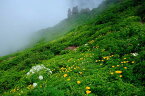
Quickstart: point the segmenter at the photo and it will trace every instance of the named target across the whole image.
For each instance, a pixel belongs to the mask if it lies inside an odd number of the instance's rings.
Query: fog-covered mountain
[[[95,8],[104,0],[70,0],[70,6],[72,7],[77,6],[82,9],[83,8],[91,8],[89,9]]]

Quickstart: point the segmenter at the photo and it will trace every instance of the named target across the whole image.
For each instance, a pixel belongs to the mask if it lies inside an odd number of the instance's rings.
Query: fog
[[[93,8],[98,6],[103,0],[0,0],[0,56],[6,55],[11,53],[15,52],[24,48],[30,43],[32,34],[33,34],[39,30],[42,29],[53,26],[65,18],[67,18],[67,12],[68,8],[72,8],[74,6],[78,5],[80,9],[81,8]]]
[[[105,0],[70,0],[70,2],[69,3],[71,7],[77,6],[81,9],[86,8],[90,8],[90,9],[98,7],[99,4],[103,1]]]

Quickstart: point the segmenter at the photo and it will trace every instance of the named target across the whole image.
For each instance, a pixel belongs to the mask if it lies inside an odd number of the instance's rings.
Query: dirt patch
[[[64,49],[66,50],[76,50],[77,47],[75,46],[70,46],[66,48]]]

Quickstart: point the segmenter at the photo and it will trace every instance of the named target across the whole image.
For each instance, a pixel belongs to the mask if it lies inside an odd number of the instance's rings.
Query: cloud
[[[96,6],[101,2],[97,0],[0,0],[0,56],[8,54],[24,48],[29,44],[31,39],[31,35],[38,31],[38,30],[53,26],[65,18],[67,18],[67,9],[71,7],[77,5],[82,8],[87,7],[92,8]]]

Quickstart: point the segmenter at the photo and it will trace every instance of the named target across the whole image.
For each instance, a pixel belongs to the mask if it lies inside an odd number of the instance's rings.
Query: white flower
[[[85,44],[86,47],[88,44]]]
[[[43,80],[43,76],[41,74],[39,77],[39,80]]]
[[[33,83],[33,87],[36,87],[37,85],[37,83]]]
[[[30,75],[30,72],[28,72],[27,75]]]
[[[140,54],[136,53],[130,53],[134,56],[138,56]]]
[[[43,70],[48,71],[51,75],[52,73],[52,71],[48,68],[47,68],[43,65],[35,65],[37,66],[33,66],[27,74],[28,75],[30,75],[40,71]]]
[[[48,72],[52,74],[52,71],[50,71]]]

